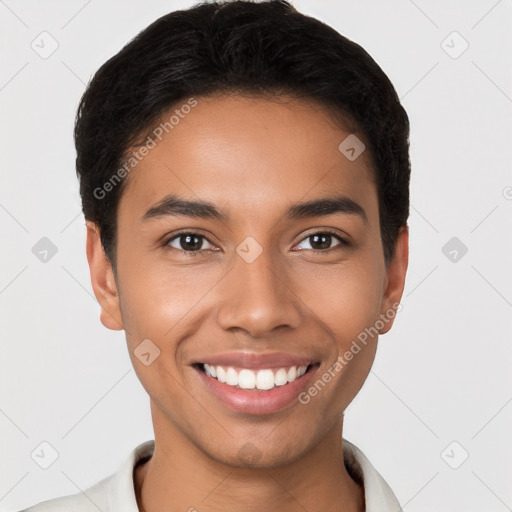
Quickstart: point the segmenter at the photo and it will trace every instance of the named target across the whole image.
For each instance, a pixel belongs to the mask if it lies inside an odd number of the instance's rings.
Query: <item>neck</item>
[[[343,416],[325,438],[306,454],[289,464],[264,469],[240,468],[229,466],[212,459],[192,445],[186,437],[173,430],[171,437],[163,435],[162,431],[155,427],[155,450],[151,459],[136,467],[133,475],[138,507],[141,512],[170,511],[207,511],[212,512],[242,509],[247,512],[278,509],[283,512],[303,510],[328,510],[340,512],[364,512],[364,488],[352,479],[343,462],[342,430]]]

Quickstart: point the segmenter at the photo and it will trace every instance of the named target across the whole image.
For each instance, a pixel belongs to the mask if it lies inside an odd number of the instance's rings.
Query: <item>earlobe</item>
[[[86,221],[87,234],[86,249],[87,257],[89,265],[92,285],[94,293],[101,307],[100,320],[105,327],[114,330],[120,330],[124,329],[119,301],[119,295],[116,284],[112,267],[105,254],[101,241],[98,226],[91,221]]]
[[[394,322],[398,306],[402,297],[408,265],[409,245],[409,229],[407,225],[401,228],[395,244],[395,247],[392,259],[389,264],[386,274],[386,278],[384,291],[380,313],[387,319],[384,326],[378,333],[384,334],[390,330]]]

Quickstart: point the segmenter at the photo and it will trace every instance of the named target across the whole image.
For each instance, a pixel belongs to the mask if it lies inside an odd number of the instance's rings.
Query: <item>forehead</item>
[[[365,150],[355,159],[349,159],[339,146],[355,136],[362,144],[365,138],[361,133],[354,134],[339,125],[324,107],[313,104],[307,104],[292,98],[282,97],[278,101],[252,97],[226,96],[221,97],[197,98],[194,108],[180,110],[179,105],[167,112],[154,126],[167,126],[160,140],[151,134],[155,144],[128,175],[119,210],[130,216],[132,220],[140,219],[148,209],[165,196],[172,193],[195,200],[207,200],[212,203],[225,205],[226,211],[232,208],[243,209],[244,216],[257,216],[264,212],[278,214],[285,204],[331,194],[343,194],[364,205],[366,210],[375,210],[376,192],[369,152]],[[168,122],[174,114],[173,123]]]

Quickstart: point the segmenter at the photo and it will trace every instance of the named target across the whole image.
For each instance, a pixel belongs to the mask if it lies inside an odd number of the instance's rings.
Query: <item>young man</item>
[[[237,1],[200,4],[191,9],[171,13],[153,23],[99,69],[82,98],[76,121],[77,170],[87,229],[87,251],[93,289],[101,307],[101,321],[108,329],[124,329],[133,366],[150,399],[155,438],[134,449],[118,472],[82,493],[50,500],[27,509],[31,512],[70,511],[134,512],[217,511],[292,511],[397,512],[401,508],[391,489],[361,451],[342,437],[344,411],[363,385],[375,357],[378,335],[390,330],[401,298],[408,264],[409,162],[409,121],[387,76],[362,48],[319,21],[299,13],[285,0],[258,2]]]

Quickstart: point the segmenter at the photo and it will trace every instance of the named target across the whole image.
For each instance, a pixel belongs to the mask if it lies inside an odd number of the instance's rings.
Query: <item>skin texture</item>
[[[349,134],[322,107],[285,97],[278,100],[234,96],[198,98],[198,105],[131,171],[118,211],[117,280],[102,249],[96,225],[87,221],[87,253],[94,292],[101,306],[101,321],[108,329],[124,329],[134,369],[150,398],[156,445],[153,457],[135,470],[135,487],[140,509],[146,512],[196,510],[364,511],[364,489],[351,478],[342,462],[343,412],[363,385],[373,362],[377,345],[377,335],[305,406],[296,400],[278,412],[257,416],[233,412],[205,388],[191,364],[199,357],[241,350],[257,354],[280,351],[318,360],[318,379],[348,349],[357,336],[401,300],[408,262],[408,227],[402,227],[391,264],[386,268],[381,244],[377,195],[368,150],[351,162],[337,148]],[[190,200],[208,200],[231,216],[229,222],[181,216],[170,216],[141,221],[144,213],[171,192]],[[369,222],[354,214],[325,215],[290,221],[283,214],[291,204],[335,194],[346,195],[364,208]],[[148,337],[160,349],[160,356],[147,367],[133,354],[138,345]],[[235,250],[248,235],[254,238],[264,251],[251,263],[247,263]],[[182,248],[195,247],[182,236],[165,245],[180,230],[207,237],[191,257]],[[351,244],[345,246],[332,236],[323,247],[309,237],[328,228]],[[259,456],[248,461],[247,446]],[[390,319],[380,331],[383,335],[394,323]]]

